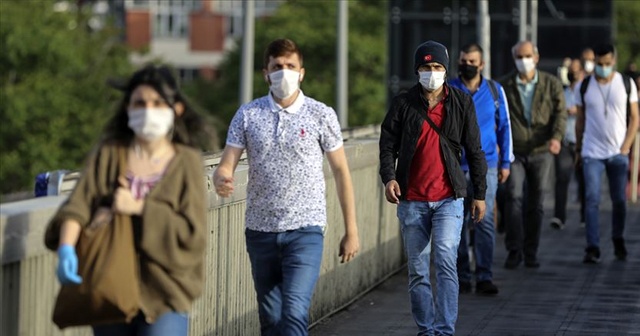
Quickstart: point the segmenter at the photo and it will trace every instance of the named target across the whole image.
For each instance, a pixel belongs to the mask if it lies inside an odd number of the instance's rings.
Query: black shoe
[[[586,251],[586,253],[583,260],[583,263],[588,264],[596,264],[600,262],[600,252],[599,248],[595,247],[588,247],[585,251]]]
[[[525,258],[525,262],[524,263],[525,267],[530,268],[539,268],[540,266],[540,264],[536,258]]]
[[[469,293],[472,291],[472,287],[471,282],[467,281],[459,281],[459,293],[462,294]]]
[[[625,261],[627,256],[627,252],[624,241],[624,238],[613,238],[614,252],[616,259],[620,260],[621,261]]]
[[[519,266],[522,261],[522,254],[518,251],[509,251],[509,253],[504,265],[505,268],[510,269],[514,269]]]
[[[556,217],[555,217],[551,219],[550,224],[551,227],[557,230],[563,230],[565,227],[565,223],[564,225],[563,221]]]
[[[485,295],[495,295],[499,292],[497,287],[489,280],[485,281],[483,281],[477,282],[476,287],[476,294]]]

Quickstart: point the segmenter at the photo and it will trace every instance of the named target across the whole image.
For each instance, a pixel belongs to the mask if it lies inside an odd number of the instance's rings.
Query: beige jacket
[[[142,216],[133,216],[132,220],[136,237],[136,246],[139,253],[141,305],[141,309],[150,322],[167,311],[185,312],[189,310],[193,301],[201,294],[204,280],[204,256],[207,239],[206,220],[206,196],[203,178],[204,174],[201,154],[194,149],[181,145],[176,145],[176,155],[169,164],[163,177],[154,187],[145,198],[145,206]],[[84,227],[90,222],[92,210],[100,206],[110,205],[117,185],[118,167],[118,146],[114,143],[101,145],[89,158],[82,176],[68,199],[60,208],[49,224],[45,234],[45,245],[54,252],[58,247],[60,228],[65,219],[74,218]]]

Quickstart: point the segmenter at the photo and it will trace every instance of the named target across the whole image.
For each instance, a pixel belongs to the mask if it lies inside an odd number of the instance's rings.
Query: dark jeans
[[[540,236],[540,232],[543,215],[542,197],[547,183],[550,169],[553,162],[552,153],[546,152],[541,154],[521,155],[516,155],[511,167],[510,175],[506,183],[505,206],[505,245],[508,251],[523,252],[525,259],[532,260],[536,259]],[[525,184],[527,194],[525,195]]]
[[[467,235],[467,231],[472,234],[475,260],[475,278],[476,282],[492,280],[492,268],[495,239],[494,206],[496,191],[498,187],[498,168],[489,168],[487,172],[487,188],[485,197],[486,211],[483,220],[478,223],[473,223],[471,216],[470,209],[473,198],[473,187],[468,172],[466,173],[467,181],[467,193],[468,197],[465,198],[465,215],[458,252],[457,267],[459,281],[470,282],[472,278]],[[469,227],[473,228],[472,230],[467,230]]]
[[[599,248],[600,239],[599,226],[600,226],[599,213],[599,208],[601,193],[602,176],[605,171],[609,184],[609,191],[613,209],[611,219],[611,238],[622,238],[625,226],[626,214],[627,207],[626,202],[626,194],[625,190],[628,180],[629,156],[619,154],[607,159],[595,159],[587,157],[583,158],[583,162],[586,186],[586,233],[587,247],[595,248]]]
[[[568,196],[568,190],[574,171],[578,185],[578,195],[580,203],[581,222],[584,222],[584,204],[585,200],[584,195],[584,176],[581,167],[575,167],[575,144],[563,144],[560,153],[554,157],[555,174],[556,178],[555,191],[555,196],[554,217],[560,219],[562,223],[566,223],[566,208]]]
[[[283,232],[260,232],[247,229],[245,233],[248,254],[250,259],[257,298],[262,336],[304,336],[308,335],[309,310],[315,285],[319,276],[323,250],[323,228],[319,226],[309,226],[294,230]]]

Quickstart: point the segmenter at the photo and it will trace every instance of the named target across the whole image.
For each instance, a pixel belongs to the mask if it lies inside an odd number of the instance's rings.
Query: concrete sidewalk
[[[623,335],[640,335],[640,204],[629,204],[625,234],[629,255],[626,262],[615,261],[610,235],[611,206],[608,202],[600,206],[602,262],[597,265],[586,265],[582,263],[585,244],[584,229],[579,227],[579,210],[576,204],[569,203],[566,228],[560,232],[549,227],[552,202],[548,197],[545,201],[545,216],[538,258],[541,264],[540,269],[531,269],[521,266],[513,271],[502,268],[506,255],[502,234],[497,237],[494,261],[494,281],[501,292],[495,297],[478,296],[474,294],[462,294],[459,299],[459,315],[456,327],[456,335],[487,335],[491,336],[524,335],[564,335],[568,336]],[[313,336],[345,335],[352,336],[387,335],[416,335],[417,329],[411,316],[407,286],[406,268],[342,311],[314,326],[309,333]],[[608,201],[608,193],[603,193],[603,201]]]

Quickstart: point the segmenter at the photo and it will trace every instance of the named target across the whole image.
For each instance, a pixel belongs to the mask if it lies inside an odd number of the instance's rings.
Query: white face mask
[[[515,63],[517,68],[520,73],[525,74],[526,74],[535,69],[535,65],[534,61],[532,57],[525,57],[527,58],[517,59],[516,58]]]
[[[445,78],[446,71],[420,71],[419,74],[420,78],[419,79],[420,84],[428,91],[432,91],[438,89],[443,85]]]
[[[594,71],[595,63],[593,61],[587,60],[586,59],[584,66],[584,70],[588,73],[590,73]]]
[[[128,114],[129,118],[128,125],[139,138],[150,141],[166,136],[174,125],[174,119],[175,115],[173,109],[166,107],[168,108],[140,108],[129,110]]]
[[[299,86],[301,75],[299,72],[287,69],[283,69],[272,73],[268,75],[271,83],[270,88],[271,92],[279,99],[285,99],[291,97],[299,88]]]

